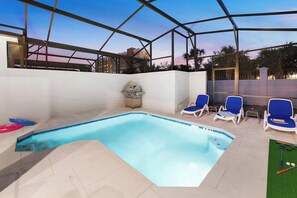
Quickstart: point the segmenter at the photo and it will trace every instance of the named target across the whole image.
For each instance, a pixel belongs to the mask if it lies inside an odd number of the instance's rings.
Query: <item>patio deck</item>
[[[119,197],[134,198],[151,198],[166,197],[170,198],[181,197],[186,198],[190,197],[227,198],[243,198],[247,197],[262,198],[266,195],[268,152],[269,139],[273,139],[297,143],[297,136],[292,133],[284,133],[271,130],[264,132],[263,127],[263,121],[259,124],[258,120],[251,118],[243,121],[237,126],[231,122],[213,121],[214,113],[210,115],[205,115],[199,119],[192,116],[176,114],[166,114],[146,109],[137,109],[137,111],[144,111],[211,126],[222,128],[235,135],[236,137],[227,150],[219,160],[199,187],[191,188],[170,188],[158,187],[139,173],[97,141],[81,141],[61,146],[57,148],[37,153],[25,152],[14,152],[16,138],[33,130],[43,130],[102,117],[128,111],[131,109],[118,109],[111,111],[91,112],[76,114],[66,118],[55,118],[42,122],[35,126],[27,127],[12,133],[1,134],[0,145],[0,198],[21,197],[69,197],[73,198],[78,197],[115,198]]]

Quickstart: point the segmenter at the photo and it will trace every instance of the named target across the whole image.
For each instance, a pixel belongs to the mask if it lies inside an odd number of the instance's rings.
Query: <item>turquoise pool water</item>
[[[220,131],[214,131],[201,126],[194,125],[144,113],[129,113],[86,123],[79,124],[30,135],[20,138],[17,143],[16,151],[39,151],[80,140],[98,140],[133,167],[149,179],[158,186],[180,186],[189,187],[198,186],[203,180],[219,158],[224,152],[233,139],[231,136]]]

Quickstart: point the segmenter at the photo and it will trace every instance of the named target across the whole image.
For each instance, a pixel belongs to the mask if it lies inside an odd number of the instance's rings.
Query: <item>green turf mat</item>
[[[267,182],[267,198],[297,198],[297,168],[288,171],[281,174],[276,174],[277,171],[281,170],[280,166],[281,152],[280,146],[284,146],[288,150],[284,150],[283,161],[283,169],[291,167],[287,165],[286,166],[286,162],[293,162],[297,165],[297,147],[293,145],[280,142],[274,140],[270,140],[269,149],[268,175]]]

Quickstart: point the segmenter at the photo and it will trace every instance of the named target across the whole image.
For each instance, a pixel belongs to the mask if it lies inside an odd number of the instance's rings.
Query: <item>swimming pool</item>
[[[158,186],[178,186],[191,187],[198,186],[203,180],[214,165],[227,148],[234,138],[227,133],[216,130],[212,130],[206,127],[184,122],[146,113],[139,113],[133,112],[89,122],[38,133],[32,134],[19,138],[16,147],[16,151],[39,151],[55,147],[72,142],[80,140],[98,140],[126,162],[145,176]]]

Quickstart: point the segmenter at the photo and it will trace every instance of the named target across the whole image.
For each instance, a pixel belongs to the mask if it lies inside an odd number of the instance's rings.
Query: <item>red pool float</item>
[[[8,124],[4,125],[0,125],[0,133],[5,133],[17,130],[23,127],[23,125],[19,124]]]

